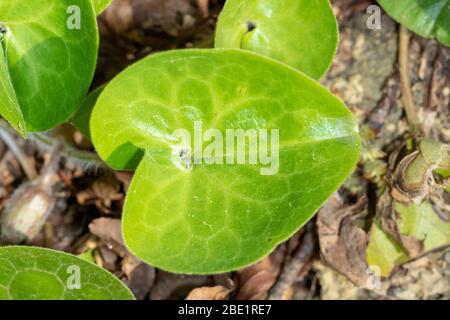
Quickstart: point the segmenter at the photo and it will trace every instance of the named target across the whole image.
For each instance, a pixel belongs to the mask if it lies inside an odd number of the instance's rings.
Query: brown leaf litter
[[[227,299],[231,291],[231,290],[226,288],[222,286],[215,286],[213,287],[202,287],[192,290],[186,298],[186,300],[223,300]]]
[[[121,264],[121,269],[126,278],[126,282],[137,299],[143,299],[147,297],[153,285],[155,278],[155,270],[132,255],[126,248],[123,241],[121,230],[121,223],[120,219],[106,218],[100,218],[93,221],[89,226],[91,233],[100,239],[104,247],[99,247],[104,261],[114,264],[117,259],[114,255],[116,255],[122,259]]]
[[[368,267],[365,254],[368,241],[368,237],[365,231],[358,227],[356,223],[358,219],[363,218],[366,214],[366,200],[364,199],[355,205],[351,206],[345,205],[339,196],[336,193],[320,210],[317,217],[317,228],[319,237],[320,251],[322,258],[329,266],[343,274],[356,284],[365,287],[367,283],[369,275],[367,271]]]

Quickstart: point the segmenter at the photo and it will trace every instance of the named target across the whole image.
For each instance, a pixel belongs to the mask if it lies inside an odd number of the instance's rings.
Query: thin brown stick
[[[208,16],[209,14],[209,0],[197,0],[197,5],[201,13],[204,18]]]
[[[56,173],[59,167],[61,158],[61,154],[63,147],[62,143],[58,141],[52,148],[43,168],[41,171],[41,176],[43,180],[43,182],[42,183],[46,185],[50,185],[52,179],[54,174]]]
[[[409,74],[409,56],[410,38],[410,34],[408,30],[404,27],[400,25],[399,38],[399,68],[402,92],[402,102],[406,115],[411,131],[414,135],[422,133],[421,127],[417,113],[417,109],[415,105],[414,100],[412,93],[411,86],[411,82]]]
[[[302,239],[291,260],[287,263],[285,265],[276,283],[272,288],[269,293],[268,300],[280,300],[284,297],[286,292],[292,287],[296,280],[298,280],[299,274],[307,262],[309,262],[312,257],[314,253],[316,241],[313,229],[314,224],[307,224],[307,230]]]
[[[17,159],[22,167],[25,174],[29,180],[34,180],[38,176],[37,172],[35,168],[29,159],[18,145],[16,140],[13,135],[8,132],[4,129],[0,127],[0,139],[4,141],[4,142]]]

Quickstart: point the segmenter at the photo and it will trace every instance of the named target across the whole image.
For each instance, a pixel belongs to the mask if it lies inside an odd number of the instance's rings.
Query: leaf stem
[[[46,151],[47,152],[51,152],[56,144],[62,144],[61,157],[72,161],[79,165],[85,169],[89,169],[96,170],[100,169],[105,170],[111,170],[99,157],[97,154],[89,151],[84,151],[79,149],[67,142],[62,138],[54,137],[45,133],[34,133],[29,136],[37,146],[37,147]],[[15,154],[21,162],[20,158],[14,151],[9,144],[12,141],[14,145],[18,148],[16,143],[13,137],[15,133],[4,120],[0,119],[0,134],[3,133],[8,141],[5,142]],[[33,174],[29,167],[23,169],[31,181],[29,174],[31,173],[31,178]],[[20,162],[22,166],[27,164]],[[4,139],[1,135],[0,139]],[[33,176],[36,177],[37,173]]]
[[[110,170],[100,158],[97,154],[89,151],[84,151],[77,148],[64,141],[64,139],[50,136],[50,135],[42,133],[34,133],[30,136],[39,147],[48,151],[52,150],[54,145],[59,142],[62,145],[61,156],[76,163],[85,169],[91,169],[96,170],[101,169],[106,170]]]
[[[402,92],[402,102],[406,115],[409,125],[411,130],[414,135],[422,133],[421,127],[417,113],[417,109],[415,105],[412,93],[411,86],[411,82],[409,74],[409,57],[410,35],[409,31],[404,27],[400,25],[399,38],[399,68]]]

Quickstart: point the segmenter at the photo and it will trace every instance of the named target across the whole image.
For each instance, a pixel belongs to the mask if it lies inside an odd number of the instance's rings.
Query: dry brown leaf
[[[77,193],[77,202],[81,205],[86,205],[95,204],[98,209],[102,212],[107,214],[112,212],[113,202],[120,201],[124,199],[124,194],[120,190],[120,182],[112,175],[108,174],[100,177],[100,178],[95,180],[88,188]]]
[[[314,230],[316,224],[312,221],[299,232],[297,234],[302,235],[300,241],[295,249],[288,257],[285,262],[282,270],[275,285],[270,290],[268,298],[270,300],[287,300],[292,298],[295,293],[293,287],[296,281],[300,280],[310,269],[312,265],[312,261],[315,252],[317,239]]]
[[[118,256],[116,253],[105,246],[101,244],[98,248],[102,259],[102,266],[106,269],[110,271],[114,271],[116,269],[116,265],[118,261]]]
[[[91,233],[100,238],[106,242],[114,242],[123,246],[124,244],[121,233],[121,220],[112,218],[98,218],[93,221],[89,226]]]
[[[365,255],[368,241],[368,237],[366,233],[354,224],[355,220],[362,216],[358,213],[363,211],[366,205],[365,200],[353,206],[345,206],[342,201],[336,193],[323,207],[318,213],[317,224],[321,254],[322,258],[326,264],[343,274],[356,284],[365,287],[367,283],[368,276],[371,275],[367,272],[368,267]]]
[[[119,192],[120,188],[120,184],[118,180],[112,175],[105,175],[94,181],[91,187],[94,195],[100,199],[107,199],[108,201],[112,201],[119,200],[123,198],[123,194]]]
[[[222,286],[215,286],[213,287],[203,287],[192,290],[186,298],[186,300],[223,300],[227,299],[231,291],[231,290],[226,288]]]
[[[119,256],[123,257],[128,254],[129,254],[124,244],[121,232],[121,223],[120,219],[106,218],[98,218],[91,222],[89,226],[89,229],[91,233],[99,238],[112,250],[116,252]]]
[[[116,254],[122,257],[121,268],[127,279],[127,284],[137,299],[145,299],[148,295],[153,285],[155,277],[155,270],[132,255],[126,248],[123,241],[121,230],[121,223],[120,219],[106,218],[98,218],[92,222],[89,226],[91,233],[98,237],[107,247],[101,245],[100,248],[103,259],[110,257]],[[108,262],[107,258],[104,262]],[[116,261],[109,261],[114,263]]]
[[[124,192],[127,193],[132,179],[133,177],[133,173],[127,172],[115,172],[115,175],[118,181],[120,181],[123,185]]]
[[[144,263],[132,255],[128,253],[122,261],[122,270],[128,279],[127,284],[130,289],[133,293],[137,300],[141,300],[145,299],[148,295],[154,283],[155,279],[155,269]]]
[[[233,291],[236,289],[236,285],[232,278],[233,274],[231,273],[221,273],[223,274],[218,274],[212,275],[213,280],[215,285],[220,286],[222,286],[232,291]]]
[[[238,271],[239,290],[236,296],[236,299],[241,300],[263,300],[267,299],[269,291],[276,281],[279,274],[284,256],[284,248],[278,247],[271,255],[264,258],[259,262],[254,265]]]
[[[127,277],[128,278],[130,278],[135,269],[142,263],[141,261],[132,255],[128,255],[126,256],[125,256],[122,262],[122,270]]]

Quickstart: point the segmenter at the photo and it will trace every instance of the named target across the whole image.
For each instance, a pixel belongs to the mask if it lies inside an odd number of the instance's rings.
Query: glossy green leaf
[[[5,33],[1,41],[2,51],[0,55],[0,93],[4,98],[0,104],[0,115],[23,135],[28,131],[45,131],[67,120],[75,113],[90,85],[95,67],[98,48],[98,34],[94,11],[90,0],[29,0],[25,1],[0,1],[0,23]]]
[[[337,49],[338,37],[337,23],[328,0],[232,0],[227,1],[217,23],[215,44],[217,48],[239,48],[252,51],[276,59],[302,71],[316,79],[321,78],[330,66]]]
[[[98,98],[102,92],[105,86],[100,86],[100,87],[91,92],[88,96],[86,96],[77,112],[72,119],[72,123],[87,139],[91,140],[91,137],[89,124],[92,111],[96,103]]]
[[[428,252],[441,246],[450,245],[450,222],[441,220],[429,202],[424,202],[419,205],[413,204],[406,206],[399,203],[395,203],[395,208],[398,215],[397,224],[400,235],[412,237],[423,242],[423,251]],[[384,276],[388,276],[397,264],[398,265],[410,259],[407,254],[393,238],[389,237],[378,224],[372,230],[367,253],[367,257],[369,265],[375,265],[379,266]]]
[[[450,47],[450,0],[378,0],[379,3],[388,14],[405,27],[422,36],[428,38],[433,38]]]
[[[0,252],[0,300],[111,300],[131,300],[133,296],[127,287],[113,275],[101,268],[76,256],[43,248],[29,247],[1,247]]]
[[[23,135],[26,133],[25,124],[22,113],[19,106],[15,93],[14,89],[12,85],[9,73],[7,66],[6,59],[2,42],[0,42],[0,94],[2,98],[0,100],[0,115],[9,121],[18,132]]]
[[[109,6],[112,1],[113,0],[92,0],[93,2],[94,8],[97,15],[101,14],[102,12],[103,11]]]
[[[91,128],[93,143],[101,157],[112,167],[118,169],[132,169],[139,163],[128,193],[123,214],[123,234],[127,246],[136,256],[157,267],[178,273],[214,273],[236,269],[251,264],[270,252],[277,244],[289,237],[312,217],[316,211],[339,186],[355,167],[359,152],[359,138],[354,118],[345,105],[319,84],[297,71],[276,61],[244,50],[228,49],[206,49],[173,51],[149,56],[125,70],[106,86],[92,113]],[[258,130],[279,130],[279,170],[270,175],[262,175],[261,169],[270,165],[256,164],[204,164],[213,157],[222,161],[233,152],[223,149],[208,157],[206,151],[201,163],[193,163],[190,153],[196,147],[190,144],[181,145],[174,131],[182,128],[194,133],[195,122],[200,122],[204,129],[216,129],[225,136],[227,129]],[[257,151],[248,144],[244,152],[247,159]]]

